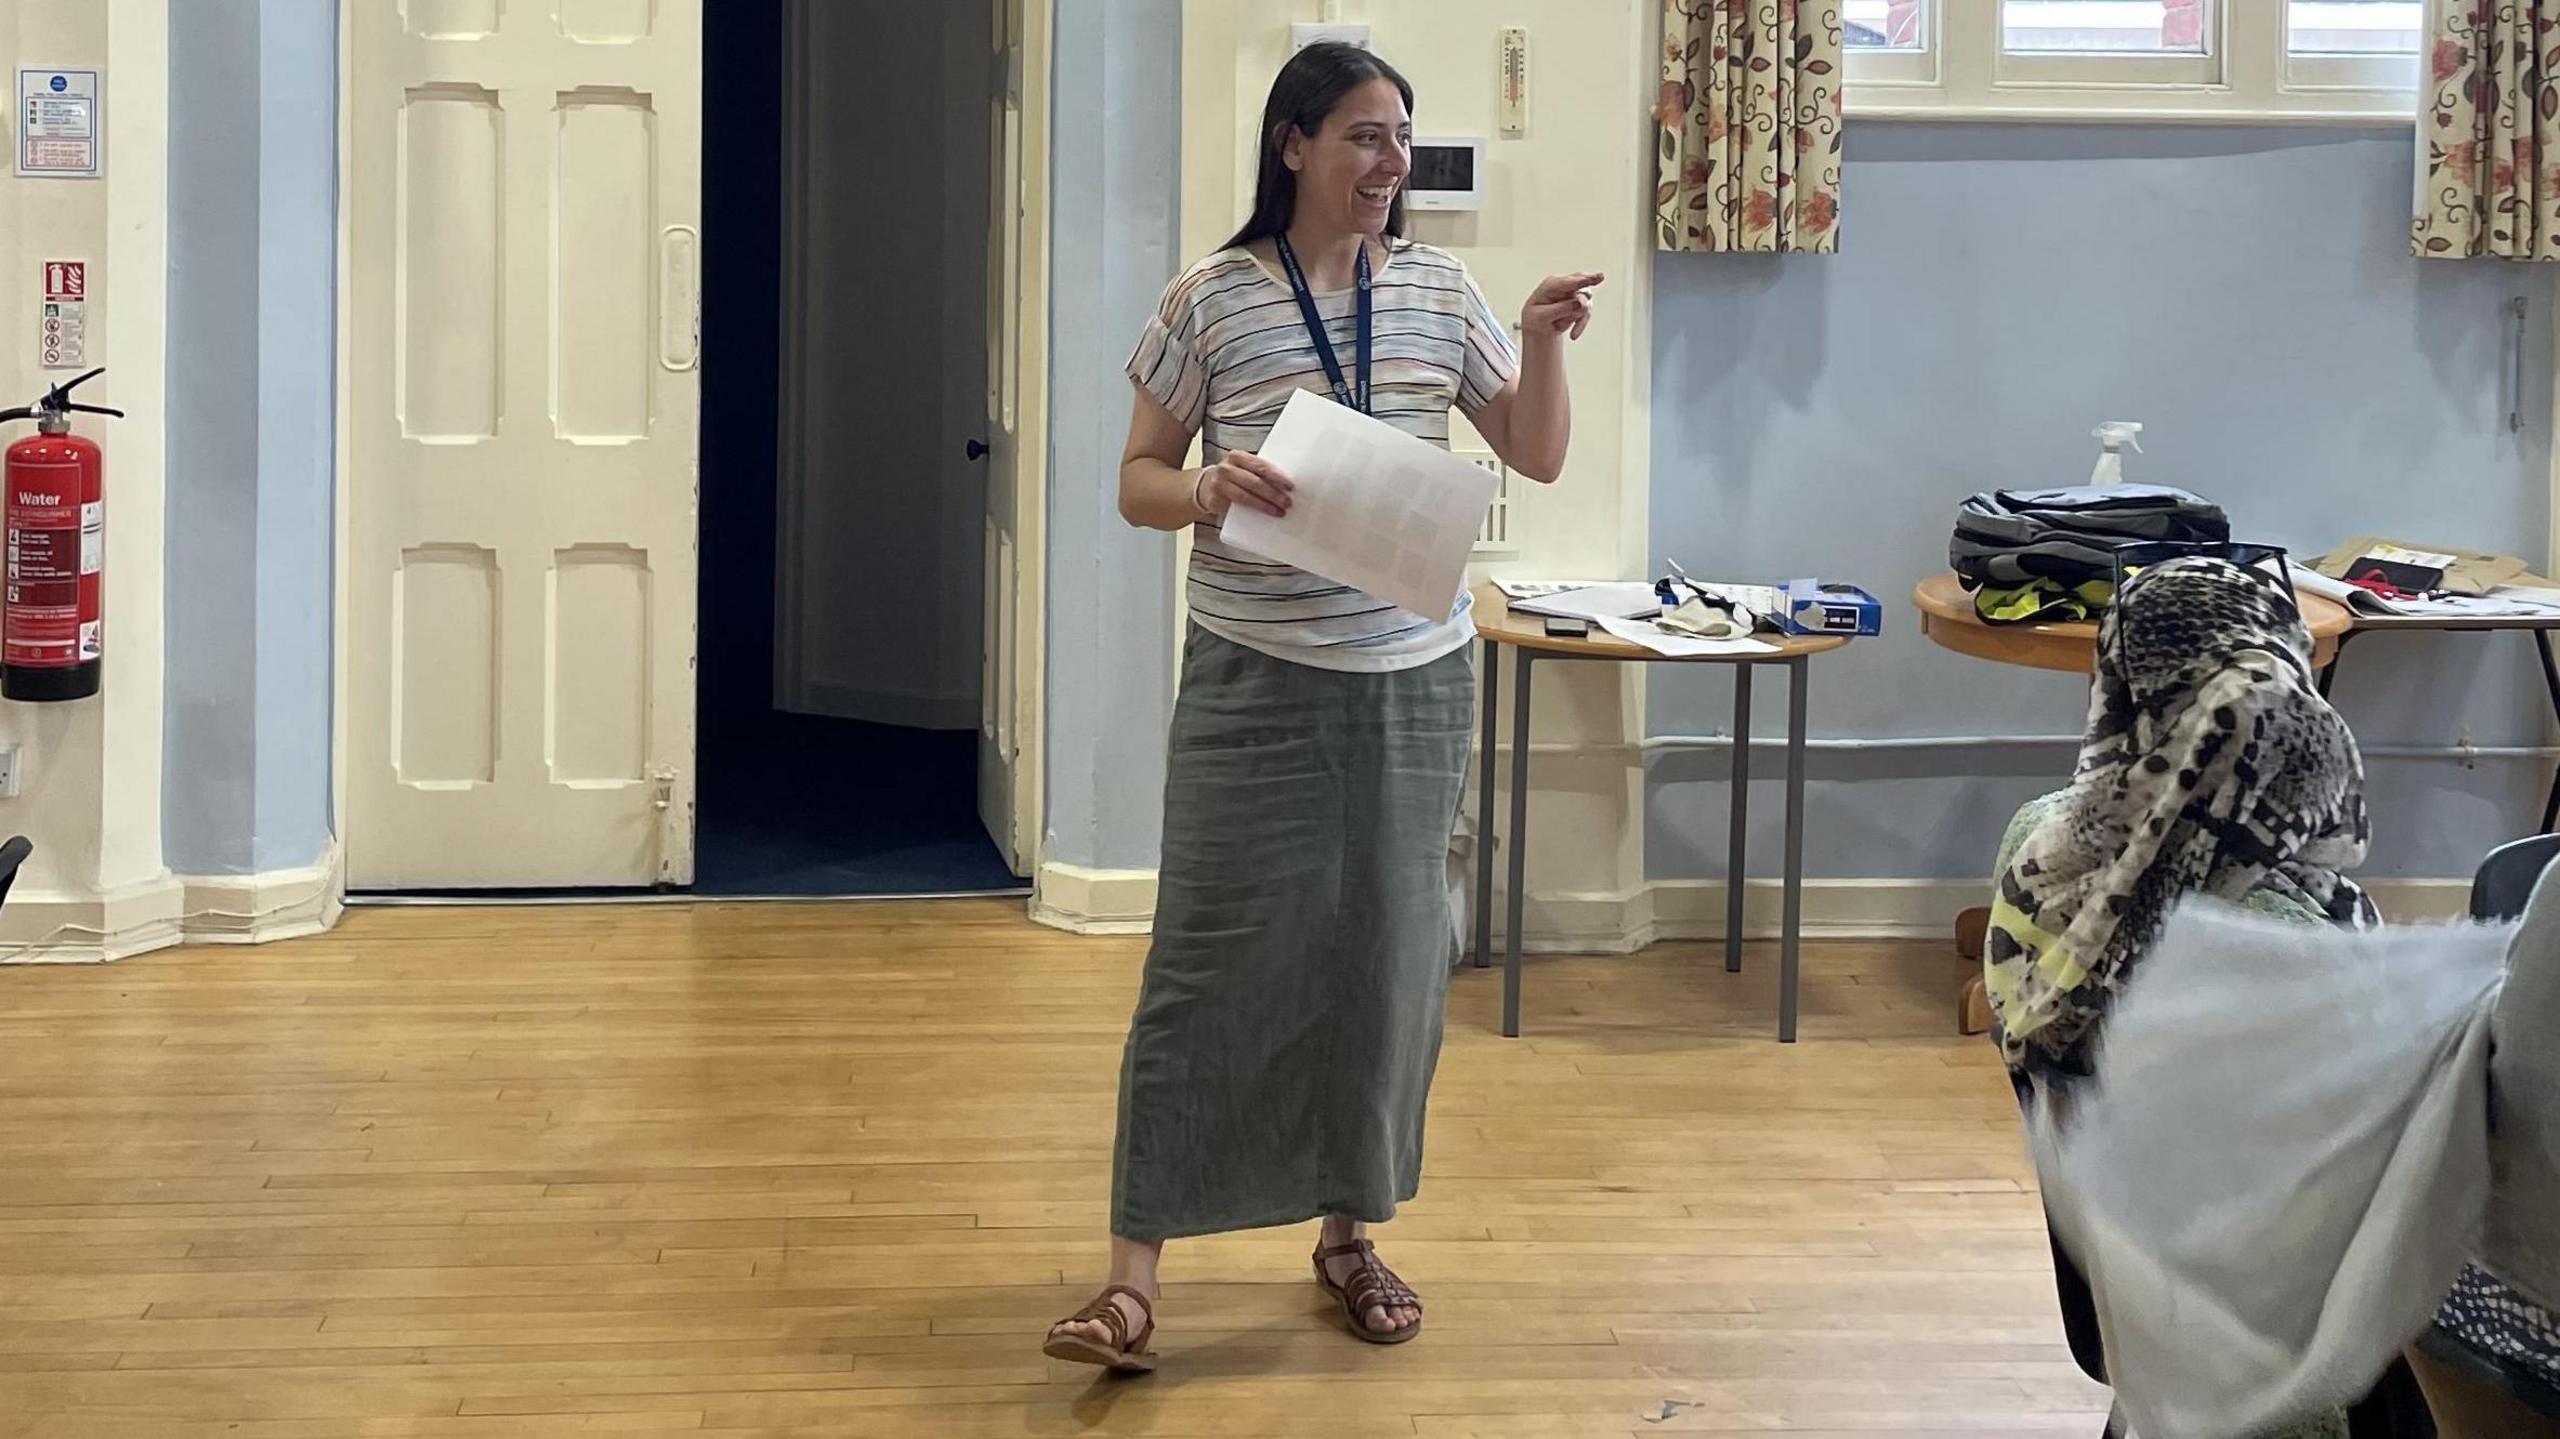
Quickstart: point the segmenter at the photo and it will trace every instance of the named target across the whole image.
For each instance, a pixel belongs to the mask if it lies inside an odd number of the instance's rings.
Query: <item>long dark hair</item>
[[[1253,213],[1226,247],[1235,248],[1287,232],[1294,218],[1297,178],[1282,157],[1291,129],[1313,138],[1348,93],[1376,79],[1386,79],[1398,89],[1409,116],[1415,97],[1410,83],[1392,66],[1366,49],[1338,42],[1321,42],[1299,51],[1280,71],[1269,94],[1262,121],[1259,165]],[[1400,238],[1405,231],[1405,195],[1400,187],[1386,219],[1385,234]]]

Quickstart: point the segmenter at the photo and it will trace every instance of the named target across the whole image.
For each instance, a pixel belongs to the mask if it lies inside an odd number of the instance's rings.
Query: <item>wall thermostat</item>
[[[1417,137],[1413,140],[1406,200],[1410,209],[1432,211],[1466,211],[1483,209],[1485,201],[1485,141],[1480,137]]]
[[[1342,43],[1366,49],[1371,45],[1371,27],[1364,23],[1322,22],[1300,22],[1292,25],[1293,53],[1318,43]]]

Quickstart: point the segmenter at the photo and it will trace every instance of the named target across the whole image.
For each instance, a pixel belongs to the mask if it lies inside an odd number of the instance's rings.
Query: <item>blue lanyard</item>
[[[1338,403],[1366,414],[1371,412],[1371,369],[1373,312],[1371,267],[1364,237],[1357,264],[1356,395],[1346,379],[1304,273],[1285,235],[1275,237],[1277,252],[1285,268],[1299,311]]]

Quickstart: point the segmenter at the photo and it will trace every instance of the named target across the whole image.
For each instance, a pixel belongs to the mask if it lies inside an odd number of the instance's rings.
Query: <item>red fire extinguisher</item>
[[[70,432],[71,413],[123,417],[120,411],[72,402],[71,391],[104,371],[93,370],[50,390],[32,406],[0,410],[0,424],[33,419],[38,433],[10,446],[5,453],[6,604],[0,604],[0,698],[24,701],[58,701],[94,696],[100,688],[103,652],[102,450],[95,442]]]

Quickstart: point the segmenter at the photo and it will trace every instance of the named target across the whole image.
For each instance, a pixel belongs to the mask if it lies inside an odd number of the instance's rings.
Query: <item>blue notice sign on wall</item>
[[[103,174],[102,87],[98,70],[20,69],[16,113],[15,173],[24,177],[97,178]]]

